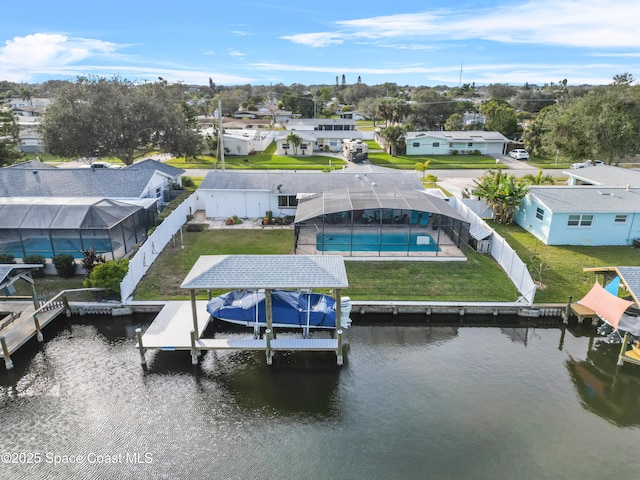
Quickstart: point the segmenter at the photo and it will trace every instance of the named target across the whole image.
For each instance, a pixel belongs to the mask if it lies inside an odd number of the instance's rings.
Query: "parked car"
[[[528,152],[524,149],[513,149],[507,154],[511,157],[518,160],[528,160],[529,156]]]
[[[600,166],[605,165],[605,163],[599,160],[584,160],[586,161],[582,162],[575,163],[571,165],[571,169],[576,169],[585,168],[593,166]]]
[[[109,168],[120,168],[120,166],[118,165],[107,162],[101,161],[95,161],[88,165],[83,165],[78,168],[92,168],[96,169]]]

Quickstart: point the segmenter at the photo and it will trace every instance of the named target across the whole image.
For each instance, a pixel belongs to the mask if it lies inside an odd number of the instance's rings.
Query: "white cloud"
[[[21,37],[15,37],[11,40],[7,40],[4,47],[0,47],[0,77],[13,81],[21,81],[28,80],[33,73],[47,72],[52,68],[58,68],[73,64],[98,55],[113,55],[120,47],[114,43],[92,39],[70,37],[60,34],[37,33]]]
[[[227,51],[229,55],[235,57],[239,57],[241,58],[245,56],[245,54],[244,53],[237,50],[232,49],[228,49]]]
[[[595,48],[636,47],[640,42],[640,31],[637,27],[637,20],[640,16],[640,2],[635,0],[533,0],[521,4],[511,3],[484,9],[470,9],[464,10],[440,9],[429,11],[340,21],[336,22],[336,31],[297,34],[281,37],[296,43],[316,47],[325,47],[350,40],[367,39],[411,39],[414,44],[416,39],[443,40],[486,40],[505,43],[535,44]]]
[[[300,34],[280,37],[281,39],[288,40],[294,43],[315,47],[325,47],[331,45],[344,43],[343,42],[345,38],[341,33],[319,32],[321,33],[314,33]]]

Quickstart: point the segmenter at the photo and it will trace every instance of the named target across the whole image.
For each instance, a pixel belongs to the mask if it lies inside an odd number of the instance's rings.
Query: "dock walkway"
[[[294,338],[288,337],[272,338],[229,338],[225,339],[211,338],[201,338],[210,320],[209,314],[206,310],[207,301],[197,301],[196,306],[198,330],[196,333],[194,327],[191,303],[187,301],[168,301],[143,335],[138,328],[138,342],[136,346],[141,352],[141,362],[145,365],[144,350],[180,351],[191,351],[195,359],[195,352],[211,350],[248,350],[265,351],[269,363],[272,351],[328,351],[341,352],[342,346],[341,334],[336,338]],[[342,355],[338,354],[338,363],[342,363]],[[195,338],[192,338],[192,330]]]
[[[58,306],[49,309],[36,311],[32,302],[8,301],[4,301],[0,303],[0,310],[7,312],[12,312],[18,314],[14,320],[9,323],[5,321],[0,330],[0,338],[2,345],[0,352],[0,358],[3,358],[8,369],[12,368],[13,364],[10,357],[15,352],[32,338],[39,335],[41,341],[41,329],[65,311],[64,306]]]

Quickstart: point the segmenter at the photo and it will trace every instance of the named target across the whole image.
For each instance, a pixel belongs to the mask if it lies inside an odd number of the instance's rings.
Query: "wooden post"
[[[196,331],[192,329],[190,333],[191,339],[191,349],[192,365],[197,365],[198,363],[198,352],[196,348],[196,343],[197,335]]]
[[[272,332],[268,327],[265,331],[266,349],[266,360],[268,365],[272,365],[272,361],[271,340],[271,336]]]
[[[341,329],[337,330],[337,361],[337,365],[343,365],[343,332]]]
[[[64,308],[66,317],[71,317],[72,313],[70,308],[68,299],[66,293],[63,293],[62,298]]]
[[[563,321],[566,325],[567,324],[570,317],[571,310],[572,296],[570,296],[569,295],[567,304],[563,317]]]
[[[198,322],[197,313],[196,298],[195,289],[191,289],[190,292],[191,302],[193,321],[193,328],[197,333],[198,331]]]
[[[627,345],[628,345],[630,338],[628,332],[626,332],[624,337],[619,356],[617,364],[618,366],[622,366],[624,362],[624,356],[627,349]]]
[[[141,328],[136,328],[135,331],[138,344],[139,352],[140,353],[141,365],[145,366],[147,365],[145,355],[145,350],[143,346]]]
[[[5,337],[3,336],[1,337],[0,338],[0,343],[2,348],[4,360],[5,362],[5,366],[7,370],[12,369],[14,365],[10,357],[9,351],[7,346]]]
[[[39,342],[43,342],[43,335],[41,331],[37,313],[34,313],[33,316],[36,332],[36,337]],[[33,304],[36,312],[38,311],[40,307],[37,295],[34,284],[30,283]]]

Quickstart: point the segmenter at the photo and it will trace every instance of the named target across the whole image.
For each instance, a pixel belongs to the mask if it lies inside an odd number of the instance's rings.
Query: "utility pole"
[[[218,104],[219,126],[219,139],[218,143],[219,149],[219,158],[221,161],[221,168],[223,172],[225,169],[224,151],[223,140],[223,127],[221,105],[221,100],[218,94]]]

